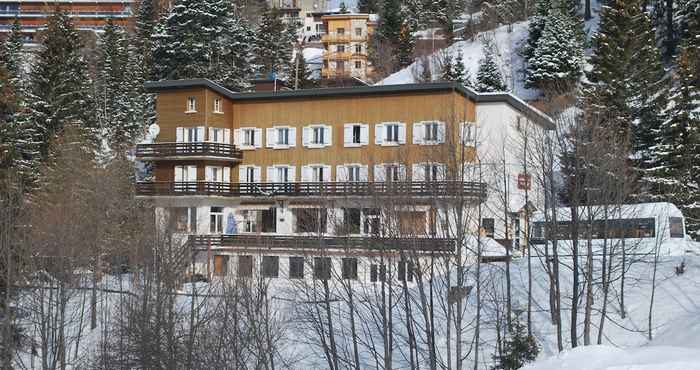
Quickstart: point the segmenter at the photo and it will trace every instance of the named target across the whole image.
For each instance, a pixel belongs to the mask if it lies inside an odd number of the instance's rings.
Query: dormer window
[[[223,113],[222,107],[222,103],[221,98],[215,98],[214,101],[214,113]]]
[[[186,113],[189,113],[196,112],[196,101],[195,97],[188,97],[187,100]]]

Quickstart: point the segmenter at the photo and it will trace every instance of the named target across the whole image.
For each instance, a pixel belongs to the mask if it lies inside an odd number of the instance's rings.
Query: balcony
[[[348,51],[344,51],[340,52],[336,51],[337,52],[326,52],[323,57],[324,59],[333,60],[348,60],[352,57],[352,53]]]
[[[322,250],[335,249],[340,250],[349,249],[369,251],[405,251],[428,252],[454,252],[456,243],[455,239],[443,238],[413,237],[390,238],[380,237],[314,236],[298,235],[269,235],[223,234],[221,235],[188,235],[188,241],[194,250],[207,250],[211,248],[219,249],[236,248],[253,248],[297,250]]]
[[[350,42],[352,38],[349,34],[342,34],[330,33],[332,34],[328,34],[322,35],[322,42],[325,43],[346,43]]]
[[[237,149],[234,145],[212,142],[181,142],[176,143],[138,144],[136,150],[136,158],[143,161],[170,160],[184,159],[191,160],[216,160],[241,161],[243,156],[241,151]]]
[[[181,182],[157,181],[155,182],[137,182],[136,187],[136,193],[140,196],[212,196],[258,198],[268,197],[287,198],[319,197],[323,198],[354,197],[425,197],[450,198],[463,197],[485,199],[487,192],[485,183],[452,181],[434,181],[428,182],[420,181],[382,182],[304,182],[282,183],[231,183],[198,181],[194,182]]]

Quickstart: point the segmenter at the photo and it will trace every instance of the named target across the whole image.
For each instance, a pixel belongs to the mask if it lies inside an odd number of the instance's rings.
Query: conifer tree
[[[699,62],[695,59],[691,59],[691,51],[685,42],[680,51],[677,61],[677,76],[674,87],[671,89],[668,119],[661,125],[659,145],[655,148],[656,160],[654,169],[656,185],[653,189],[660,197],[677,205],[683,212],[686,218],[686,226],[688,234],[696,240],[700,240],[700,87],[696,82],[693,74],[694,64]]]
[[[513,327],[508,338],[505,341],[503,348],[503,355],[494,357],[496,364],[493,368],[495,370],[515,370],[519,369],[526,364],[535,360],[539,351],[537,344],[532,336],[528,336],[523,325],[517,317],[513,322]]]
[[[21,26],[19,19],[15,19],[12,25],[11,30],[8,36],[5,40],[2,46],[1,59],[9,78],[9,82],[13,85],[19,85],[20,83],[22,59],[22,50],[23,44],[22,39]]]
[[[464,63],[463,54],[461,50],[459,50],[455,59],[454,64],[454,70],[456,77],[456,82],[459,82],[466,86],[471,86],[471,79]]]
[[[535,14],[530,18],[528,26],[528,39],[523,51],[523,55],[527,61],[533,56],[538,44],[539,40],[546,25],[551,7],[551,0],[536,0],[535,7]]]
[[[584,58],[583,47],[577,30],[575,21],[570,14],[559,8],[550,11],[545,27],[528,62],[526,86],[544,89],[552,89],[562,92],[569,91],[578,80],[581,75]]]
[[[261,72],[270,76],[274,75],[281,78],[287,77],[289,65],[292,59],[292,45],[297,41],[290,36],[292,35],[297,36],[284,23],[281,18],[281,14],[277,8],[273,7],[267,9],[263,14],[257,31],[258,37],[257,49],[258,63],[261,67]]]
[[[358,7],[358,11],[361,13],[368,14],[377,13],[377,9],[378,11],[376,0],[359,0],[357,4]]]
[[[474,88],[480,92],[497,92],[506,91],[507,89],[496,61],[496,57],[494,54],[494,49],[490,40],[484,39],[482,48],[484,55],[480,60]]]
[[[303,52],[299,51],[295,56],[294,61],[290,67],[290,85],[298,89],[308,89],[312,88],[317,87],[317,81],[313,79],[312,72],[308,67],[305,60],[303,56]]]
[[[46,158],[49,149],[48,144],[55,135],[61,131],[64,125],[69,124],[80,125],[88,129],[96,129],[95,107],[92,95],[92,82],[88,74],[88,67],[80,52],[82,46],[77,32],[68,16],[59,12],[48,17],[46,37],[41,43],[30,72],[26,101],[25,113],[28,115],[25,122],[33,127],[29,131],[40,138],[42,158]]]

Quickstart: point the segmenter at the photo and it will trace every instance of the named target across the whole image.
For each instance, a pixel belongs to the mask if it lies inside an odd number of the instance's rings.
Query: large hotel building
[[[146,88],[157,95],[157,127],[152,127],[153,142],[137,145],[136,159],[152,163],[152,179],[137,183],[137,196],[154,201],[159,228],[173,234],[173,242],[192,250],[195,272],[211,277],[259,275],[270,278],[325,278],[333,271],[344,278],[377,281],[391,264],[402,278],[412,279],[401,256],[450,255],[464,247],[464,233],[511,241],[523,236],[514,228],[499,236],[500,211],[488,205],[492,197],[487,172],[479,163],[485,163],[486,150],[508,144],[507,137],[516,138],[527,126],[539,130],[551,129],[552,119],[510,94],[479,94],[458,84],[448,83],[237,93],[204,79],[150,82]],[[518,166],[513,153],[507,162],[513,194],[509,225],[521,224],[517,212],[524,205],[516,190]]]

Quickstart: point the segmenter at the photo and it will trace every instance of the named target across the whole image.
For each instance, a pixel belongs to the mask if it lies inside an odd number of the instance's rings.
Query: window
[[[385,165],[385,181],[400,181],[400,172],[399,167],[400,166],[391,164],[389,165]]]
[[[223,113],[222,107],[222,103],[221,98],[215,98],[214,101],[214,113]]]
[[[363,53],[362,52],[362,45],[360,44],[356,44],[355,47],[355,52],[359,54]]]
[[[439,124],[436,122],[432,122],[430,123],[425,123],[424,126],[424,135],[425,133],[424,140],[427,141],[438,141],[439,139],[438,135],[439,129]]]
[[[475,127],[475,123],[471,122],[465,122],[460,124],[460,133],[461,141],[463,145],[473,145],[476,138],[475,137],[476,131]]]
[[[363,233],[366,235],[380,235],[380,213],[379,209],[371,208],[364,208],[362,211],[363,219]]]
[[[355,35],[358,36],[362,36],[362,28],[358,27],[356,28],[355,29]]]
[[[243,140],[242,145],[249,146],[255,146],[257,142],[256,139],[255,129],[243,129],[242,132],[243,136]]]
[[[219,234],[223,233],[223,207],[210,207],[210,233],[215,234]]]
[[[279,182],[285,182],[283,183],[289,182],[289,167],[277,167],[276,181]]]
[[[176,128],[176,142],[200,142],[204,141],[204,127],[200,126],[198,127],[180,127]]]
[[[302,137],[304,146],[314,148],[319,148],[331,145],[332,137],[331,139],[332,130],[330,126],[324,125],[311,125],[303,128],[303,133]]]
[[[361,218],[361,209],[357,208],[343,208],[344,216],[343,231],[347,234],[360,234]]]
[[[344,45],[340,44],[342,45],[337,45],[336,48],[337,52],[340,53],[345,52],[345,45]]]
[[[324,136],[325,130],[323,127],[314,127],[313,129],[312,144],[324,144],[325,140]]]
[[[268,278],[277,278],[279,275],[279,256],[262,256],[262,264],[261,268],[262,272],[262,276]]]
[[[351,137],[353,145],[354,144],[360,144],[361,142],[361,128],[363,128],[359,125],[355,125],[353,126],[352,127],[352,137]]]
[[[358,276],[357,273],[357,258],[342,258],[342,279],[349,279],[356,280]]]
[[[277,145],[289,145],[289,128],[280,128],[278,129],[277,130]]]
[[[398,265],[398,279],[401,281],[405,281],[412,282],[413,280],[414,267],[412,262],[400,261]]]
[[[362,181],[360,172],[362,167],[354,165],[356,166],[347,166],[347,181],[352,182],[357,182]]]
[[[230,167],[212,166],[205,166],[205,180],[208,182],[215,182],[230,183]]]
[[[238,276],[241,277],[248,277],[252,276],[252,269],[253,265],[252,256],[248,255],[243,255],[238,257]]]
[[[193,165],[187,165],[185,166],[175,166],[174,171],[174,182],[197,182],[197,166]],[[181,191],[186,190],[187,184],[182,184],[182,186],[175,189]]]
[[[228,266],[229,256],[223,255],[215,255],[213,260],[214,264],[214,275],[217,276],[224,276],[228,274]]]
[[[174,222],[173,227],[174,231],[179,232],[196,232],[197,217],[196,214],[196,207],[176,207],[171,210],[172,217]]]
[[[186,113],[189,113],[196,112],[196,101],[195,97],[188,97],[187,100]]]
[[[384,142],[391,143],[398,143],[399,141],[399,125],[397,124],[388,124],[384,125],[384,127],[385,131]]]
[[[304,257],[289,257],[289,279],[304,279]]]
[[[442,166],[438,164],[425,164],[423,169],[424,175],[424,181],[439,181],[443,176],[442,170],[443,170]]]
[[[425,232],[426,221],[425,216],[425,212],[413,212],[406,211],[402,212],[399,212],[399,230],[402,235],[423,235]]]
[[[299,208],[293,210],[297,223],[296,232],[305,233],[325,233],[327,229],[327,209],[323,208]]]
[[[671,238],[682,238],[684,237],[683,218],[679,217],[669,217],[669,221],[670,235]]]
[[[370,267],[370,282],[385,281],[386,279],[386,265],[384,264],[371,264]]]
[[[323,182],[326,177],[324,177],[328,175],[323,172],[327,170],[325,166],[312,166],[312,181],[315,182]]]
[[[362,62],[360,61],[355,61],[355,68],[357,69],[361,69],[362,67]]]
[[[277,211],[276,213],[277,208],[271,208],[264,210],[260,211],[260,222],[262,229],[261,231],[265,233],[276,233],[276,223]]]
[[[337,34],[340,35],[344,35],[345,33],[345,29],[343,28],[337,28],[336,31]]]
[[[267,128],[267,147],[277,149],[284,149],[296,146],[296,142],[295,137],[296,133],[296,129],[291,127],[285,126],[280,127],[276,126],[277,127]]]
[[[492,218],[483,218],[482,220],[482,224],[481,226],[484,231],[486,237],[493,238],[495,234],[495,220]]]
[[[208,140],[211,142],[223,143],[227,144],[231,142],[229,137],[230,133],[229,129],[218,128],[210,127],[209,130],[209,136]]]
[[[314,257],[314,278],[324,280],[330,279],[331,271],[331,259],[328,257]]]
[[[368,144],[368,140],[369,126],[364,124],[351,123],[353,124],[344,124],[344,147],[356,147]]]
[[[258,180],[256,176],[256,168],[251,166],[248,166],[243,169],[245,174],[245,176],[239,181],[249,183],[257,182]]]

